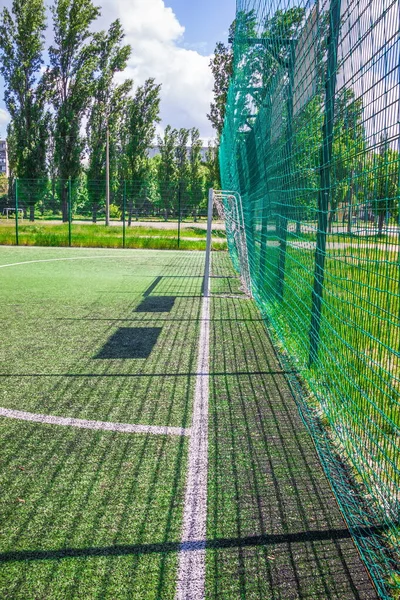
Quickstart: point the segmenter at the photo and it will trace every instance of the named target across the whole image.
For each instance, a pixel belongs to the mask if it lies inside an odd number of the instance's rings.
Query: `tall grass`
[[[133,249],[175,249],[199,251],[205,250],[206,244],[206,231],[198,227],[185,228],[181,230],[179,247],[177,229],[171,229],[139,227],[126,227],[125,247]],[[120,225],[107,227],[103,224],[96,225],[90,224],[72,224],[71,233],[71,246],[76,247],[107,248],[123,248],[123,229]],[[19,244],[27,246],[69,246],[69,233],[68,224],[50,224],[41,222],[30,224],[20,224],[19,229]],[[15,221],[0,222],[0,245],[12,245],[16,244]],[[218,231],[213,233],[214,250],[226,250],[227,246],[224,232]]]

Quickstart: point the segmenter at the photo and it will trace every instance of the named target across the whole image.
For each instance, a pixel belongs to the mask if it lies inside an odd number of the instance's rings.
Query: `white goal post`
[[[215,205],[219,218],[225,223],[228,246],[233,263],[240,276],[243,290],[248,296],[252,296],[246,232],[242,200],[240,194],[234,191],[209,189],[208,212],[207,237],[204,293],[205,297],[210,295],[209,277],[210,269],[212,238],[212,230],[213,210]]]

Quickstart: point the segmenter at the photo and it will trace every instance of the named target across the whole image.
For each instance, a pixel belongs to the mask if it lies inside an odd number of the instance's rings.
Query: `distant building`
[[[7,142],[4,140],[0,140],[0,174],[5,174],[7,177],[9,173],[8,170],[8,161]]]
[[[155,146],[148,149],[148,154],[149,158],[154,158],[154,157],[159,155],[160,153],[160,148],[159,146]],[[201,157],[202,161],[206,161],[206,154],[208,150],[208,147],[203,146],[201,149]],[[188,147],[186,149],[188,158],[190,158],[190,153],[191,149],[192,148]]]

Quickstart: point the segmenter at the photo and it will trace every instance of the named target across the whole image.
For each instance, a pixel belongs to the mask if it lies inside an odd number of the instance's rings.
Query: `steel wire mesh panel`
[[[400,263],[399,259],[400,219],[399,118],[400,7],[398,0],[331,0],[290,2],[274,0],[238,1],[234,42],[234,72],[228,96],[227,111],[220,152],[222,187],[239,193],[242,199],[252,291],[286,357],[299,372],[303,386],[300,404],[353,535],[382,597],[399,597],[400,589],[400,360]]]
[[[159,247],[179,247],[185,232],[182,224],[186,222],[189,237],[185,241],[205,242],[204,227],[197,228],[197,223],[207,218],[207,201],[209,185],[205,177],[166,181],[155,178],[139,180],[109,179],[109,219],[107,223],[107,190],[106,179],[96,180],[89,179],[83,171],[78,178],[64,180],[53,178],[38,180],[17,178],[9,180],[0,193],[0,244],[40,245],[47,246],[128,247],[157,246],[156,237],[162,238]]]

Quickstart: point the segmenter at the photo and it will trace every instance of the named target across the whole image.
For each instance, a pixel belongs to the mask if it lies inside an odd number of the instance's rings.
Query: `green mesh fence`
[[[195,247],[194,242],[202,243],[205,249],[208,191],[210,186],[205,178],[164,181],[156,178],[145,180],[133,180],[111,179],[109,189],[109,227],[105,228],[107,221],[107,200],[106,179],[92,180],[83,175],[75,180],[48,179],[38,180],[21,178],[10,180],[0,197],[0,244],[56,246],[78,246],[127,248],[131,247],[166,247],[170,249],[191,246],[185,249],[203,249]],[[157,236],[161,240],[157,246]]]
[[[223,188],[239,193],[243,206],[247,253],[252,292],[280,348],[282,356],[300,376],[299,406],[306,420],[351,531],[382,598],[400,598],[400,401],[400,322],[399,224],[400,188],[399,149],[400,87],[399,0],[330,0],[292,2],[287,0],[238,0],[234,41],[234,73],[229,92],[225,125],[221,142],[220,157]],[[237,256],[241,251],[228,228],[230,250],[237,268],[242,268]]]

